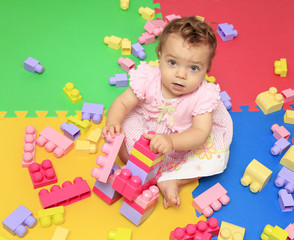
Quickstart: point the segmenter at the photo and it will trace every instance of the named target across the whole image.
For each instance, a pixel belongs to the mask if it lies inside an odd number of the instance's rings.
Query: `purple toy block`
[[[286,189],[288,193],[292,194],[294,191],[294,172],[285,167],[283,167],[276,177],[275,184],[277,187],[281,187],[285,186],[285,190]]]
[[[227,93],[226,91],[222,91],[221,93],[220,91],[220,97],[226,108],[228,110],[232,108],[232,105],[230,101],[231,99]]]
[[[37,222],[36,218],[32,216],[32,212],[22,205],[21,205],[13,212],[2,222],[3,224],[3,228],[13,235],[17,234],[20,238],[21,237],[25,236],[28,230],[25,226],[27,226],[31,228],[35,226]]]
[[[140,59],[142,60],[146,58],[146,54],[143,47],[139,44],[141,43],[134,43],[136,44],[132,44],[132,47],[131,52],[135,57]]]
[[[281,154],[289,148],[290,144],[290,142],[283,138],[280,138],[280,139],[276,141],[274,145],[271,149],[272,156],[273,155],[279,155]]]
[[[118,195],[118,191],[117,193],[112,187],[112,183],[111,185],[109,182],[104,183],[99,181],[100,180],[96,180],[94,187],[98,189],[102,192],[107,196],[110,198],[113,198],[117,196]]]
[[[217,30],[218,33],[224,42],[225,41],[233,40],[234,37],[238,36],[238,34],[237,30],[234,30],[234,26],[227,23],[223,23],[218,25]]]
[[[60,127],[60,128],[64,133],[65,136],[73,141],[75,141],[79,136],[80,138],[81,132],[80,134],[80,129],[72,123],[62,123]]]
[[[278,193],[279,196],[278,201],[282,212],[289,212],[293,211],[294,207],[294,203],[292,195],[288,193],[285,189],[281,189]]]
[[[101,122],[103,114],[104,109],[104,105],[100,104],[97,104],[84,102],[83,104],[82,113],[82,120],[86,120],[90,121],[91,118],[93,122],[97,124]]]
[[[121,73],[123,74],[115,74],[115,76],[113,77],[109,77],[109,84],[112,85],[116,85],[116,87],[127,87],[128,85],[128,77],[126,73]]]
[[[40,73],[44,72],[44,66],[40,65],[40,62],[31,57],[27,58],[24,62],[24,68],[29,71],[33,73],[38,72],[36,73]]]

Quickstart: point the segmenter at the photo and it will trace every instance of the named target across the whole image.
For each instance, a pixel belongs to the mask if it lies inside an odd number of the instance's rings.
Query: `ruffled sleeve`
[[[192,113],[193,116],[200,114],[202,114],[208,112],[212,112],[217,106],[220,100],[220,96],[219,93],[220,89],[218,84],[208,83],[206,81],[202,81],[204,82],[199,86],[199,88],[197,91],[197,100],[194,109]]]

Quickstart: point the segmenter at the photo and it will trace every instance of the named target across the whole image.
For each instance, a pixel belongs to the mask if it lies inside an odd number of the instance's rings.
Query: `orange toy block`
[[[155,15],[155,11],[154,10],[149,8],[150,7],[140,7],[139,10],[140,15],[141,13],[142,18],[147,19],[145,20],[150,20],[154,19]]]
[[[97,128],[93,130],[92,130],[89,134],[87,138],[88,141],[93,142],[97,144],[99,139],[101,135],[102,129],[98,128]]]
[[[199,213],[205,215],[203,216],[210,217],[213,213],[213,211],[218,211],[223,206],[221,205],[226,205],[230,202],[230,198],[227,196],[227,192],[222,186],[219,182],[194,199],[192,204],[193,206]]]
[[[118,37],[112,35],[111,37],[107,36],[104,39],[104,43],[108,45],[109,48],[114,48],[112,49],[119,50],[120,48],[122,43],[122,39]]]
[[[245,228],[229,223],[222,221],[218,237],[217,239],[220,240],[243,240],[244,238],[245,232]]]
[[[73,104],[75,104],[81,101],[82,100],[82,96],[80,94],[79,90],[75,88],[74,89],[74,84],[70,82],[68,82],[63,89],[63,91],[65,94],[69,99],[72,103]]]
[[[27,167],[31,164],[34,163],[35,155],[35,146],[36,134],[36,130],[33,126],[29,126],[25,128],[24,143],[23,152],[22,163],[22,167]]]
[[[294,171],[294,145],[292,145],[285,154],[280,161],[280,164],[284,166],[293,171]]]
[[[286,77],[287,75],[287,62],[285,58],[281,58],[280,61],[275,61],[274,63],[275,71],[274,69],[275,74],[280,75],[282,77]]]
[[[125,38],[123,39],[122,40],[122,55],[131,55],[131,41],[129,39]]]
[[[263,232],[260,237],[263,240],[287,240],[289,233],[278,226],[273,227],[270,225],[266,225],[263,231]]]
[[[81,140],[77,140],[75,146],[75,153],[78,155],[86,155],[93,154],[97,153],[97,148],[96,144],[92,143],[89,141]]]
[[[284,115],[284,122],[290,124],[294,124],[294,111],[292,110],[286,110],[285,114]]]
[[[255,101],[255,102],[263,112],[265,115],[281,110],[282,107],[284,102],[283,101],[283,97],[282,95],[277,93],[277,89],[275,87],[271,87],[268,91],[260,93],[257,97]]]

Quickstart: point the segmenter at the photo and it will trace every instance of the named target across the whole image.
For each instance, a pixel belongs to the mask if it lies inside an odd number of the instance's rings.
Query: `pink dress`
[[[232,120],[227,110],[220,99],[219,92],[219,86],[212,83],[208,83],[204,79],[196,91],[172,100],[166,100],[162,97],[161,90],[161,78],[159,68],[148,65],[146,62],[141,62],[137,69],[129,71],[130,77],[130,85],[140,102],[127,116],[122,125],[123,129],[126,134],[126,146],[129,153],[130,153],[135,143],[143,133],[150,131],[163,134],[180,133],[189,129],[192,125],[193,116],[207,112],[213,112],[213,127],[209,138],[205,144],[197,149],[193,149],[188,151],[177,151],[173,150],[167,153],[162,163],[161,170],[162,174],[159,181],[175,179],[185,179],[213,175],[223,172],[227,165],[229,154],[229,149],[232,139],[233,127]]]

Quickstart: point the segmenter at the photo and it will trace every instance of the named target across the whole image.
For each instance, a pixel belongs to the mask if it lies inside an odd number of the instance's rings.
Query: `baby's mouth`
[[[185,86],[178,83],[174,83],[174,85],[182,87],[183,87]]]

